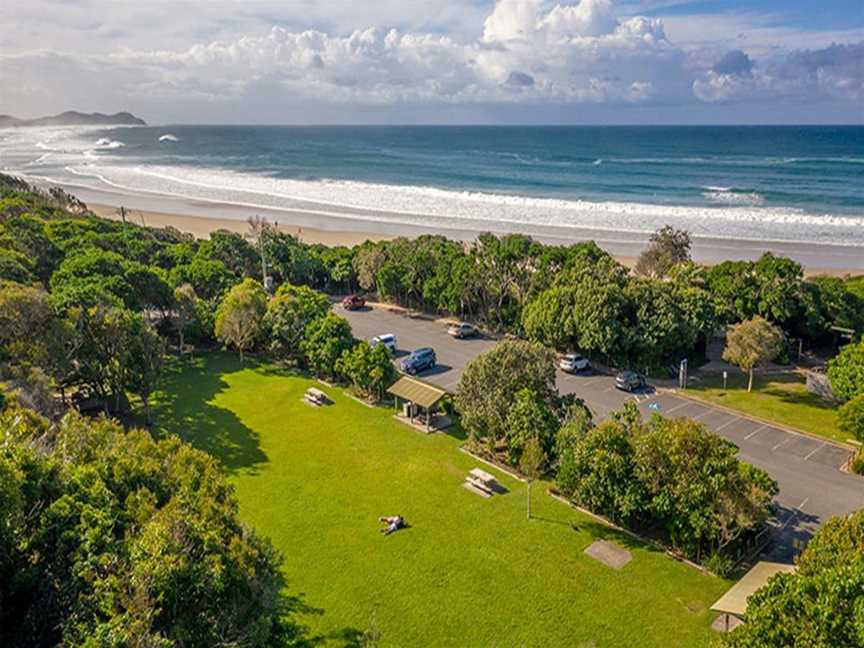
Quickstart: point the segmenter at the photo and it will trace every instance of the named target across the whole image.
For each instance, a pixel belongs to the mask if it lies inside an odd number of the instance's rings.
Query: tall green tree
[[[395,379],[396,373],[389,350],[382,343],[372,347],[366,341],[360,341],[349,350],[345,350],[337,361],[335,367],[335,371],[346,378],[351,384],[353,390],[359,396],[370,400],[381,401],[388,386],[392,384]]]
[[[300,346],[307,326],[310,322],[327,314],[330,309],[330,304],[326,296],[305,286],[294,286],[290,284],[282,284],[274,297],[269,301],[262,325],[266,335],[268,350],[276,357],[283,360],[298,359],[302,354]]]
[[[850,400],[864,393],[864,339],[859,342],[846,345],[837,356],[828,362],[827,371],[834,392],[841,400]]]
[[[320,376],[332,378],[337,376],[337,363],[344,353],[352,348],[355,342],[348,321],[331,312],[326,315],[312,320],[307,326],[300,346],[306,357],[308,363]]]
[[[748,374],[748,393],[752,390],[754,368],[774,360],[781,353],[783,341],[783,335],[779,328],[771,324],[761,317],[758,316],[734,326],[727,334],[726,345],[723,354],[723,359],[738,367],[744,372]]]
[[[540,402],[551,403],[557,395],[555,384],[555,356],[550,350],[537,344],[521,341],[505,341],[470,361],[461,376],[455,402],[461,415],[462,424],[474,439],[486,439],[491,445],[507,436],[507,416],[521,389],[529,389]]]
[[[540,439],[536,436],[532,436],[526,443],[519,459],[519,465],[520,471],[527,477],[527,518],[531,519],[531,495],[533,482],[540,478],[547,460],[547,457],[541,445]]]
[[[665,278],[674,266],[690,261],[691,239],[689,232],[685,230],[679,230],[667,225],[652,233],[649,239],[649,246],[639,255],[635,268],[636,272],[647,277],[659,279]]]
[[[223,343],[233,345],[238,351],[242,363],[244,352],[250,350],[254,345],[259,335],[262,320],[267,308],[267,297],[261,285],[253,279],[246,279],[231,289],[220,303],[216,316],[215,327],[215,334]]]

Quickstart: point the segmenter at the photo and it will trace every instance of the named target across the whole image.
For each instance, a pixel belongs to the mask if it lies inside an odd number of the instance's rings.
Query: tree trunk
[[[181,328],[179,332],[179,355],[182,357],[184,353],[184,336]]]
[[[748,393],[752,392],[753,376],[753,368],[750,368],[749,372],[748,383]]]
[[[149,428],[152,424],[152,419],[150,406],[148,397],[142,396],[142,400],[144,405],[145,413],[145,420]]]
[[[529,480],[527,488],[527,519],[531,520],[531,492],[532,484],[533,480]]]
[[[238,347],[239,352],[239,356],[241,364],[243,363],[244,357],[243,351],[242,347]]]

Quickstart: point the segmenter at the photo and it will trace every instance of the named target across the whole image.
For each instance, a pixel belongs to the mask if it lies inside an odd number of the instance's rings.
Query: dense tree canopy
[[[461,413],[463,426],[475,439],[484,439],[493,444],[507,436],[507,418],[511,407],[516,401],[518,392],[528,389],[535,399],[550,405],[557,394],[555,387],[555,357],[549,350],[537,344],[521,341],[503,341],[492,349],[469,362],[461,376],[455,402]]]
[[[781,353],[783,341],[782,331],[761,317],[757,316],[750,320],[742,322],[731,329],[727,335],[723,359],[737,366],[744,372],[748,374],[748,392],[752,390],[754,368],[772,361]]]
[[[815,535],[797,561],[797,572],[778,574],[748,599],[747,622],[722,638],[722,644],[730,648],[761,648],[765,646],[797,646],[861,648],[864,644],[864,510],[846,516],[833,518]]]
[[[279,570],[280,560],[270,543],[239,523],[234,495],[213,458],[173,438],[155,442],[146,431],[127,432],[108,420],[88,421],[70,412],[55,429],[35,415],[13,410],[0,417],[0,569],[0,644],[11,648],[65,645],[123,645],[156,646],[189,645],[283,646],[304,643],[303,631],[290,620],[291,601],[285,597]]]
[[[829,361],[827,371],[834,393],[843,400],[849,400],[864,394],[864,339],[856,344],[846,345],[836,357]]]
[[[214,330],[217,338],[223,342],[237,348],[242,362],[244,352],[252,348],[260,334],[262,321],[267,309],[267,296],[260,284],[253,279],[248,278],[232,288],[220,303],[217,311]]]

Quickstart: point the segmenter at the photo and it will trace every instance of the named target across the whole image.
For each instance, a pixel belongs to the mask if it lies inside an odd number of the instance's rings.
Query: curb
[[[657,393],[666,393],[671,394],[692,402],[715,408],[722,411],[754,422],[771,426],[782,430],[792,434],[795,434],[816,440],[848,451],[857,452],[858,448],[850,443],[842,442],[827,438],[773,421],[749,414],[744,413],[739,410],[698,398],[674,388],[662,388],[656,388]]]

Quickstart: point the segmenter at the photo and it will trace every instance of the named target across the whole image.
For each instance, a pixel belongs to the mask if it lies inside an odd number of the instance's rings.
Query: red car
[[[353,294],[344,298],[342,302],[342,306],[347,310],[356,310],[364,307],[367,301],[362,297]]]

